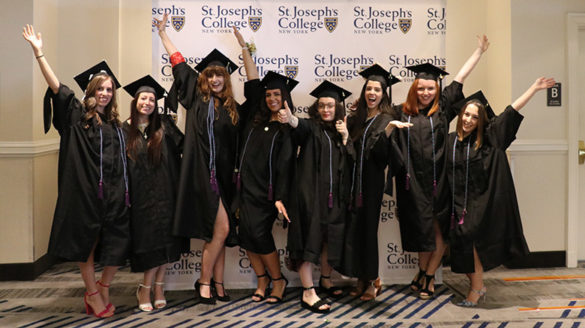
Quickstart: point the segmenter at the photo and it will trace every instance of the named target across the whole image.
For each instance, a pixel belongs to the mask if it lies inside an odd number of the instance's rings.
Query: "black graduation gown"
[[[128,158],[131,197],[130,228],[132,239],[131,269],[135,272],[141,272],[161,265],[179,260],[181,252],[188,249],[188,244],[184,238],[172,236],[172,227],[174,215],[176,194],[180,164],[180,156],[184,136],[167,115],[160,115],[164,133],[161,143],[161,163],[156,166],[150,163],[148,158],[147,143],[151,132],[148,126],[144,132],[134,158]],[[130,128],[129,123],[125,122],[124,127],[127,132]]]
[[[413,252],[425,252],[432,251],[436,249],[433,227],[433,218],[437,219],[443,236],[447,239],[448,235],[450,212],[450,202],[449,188],[445,170],[448,158],[444,155],[447,149],[446,143],[449,129],[449,123],[457,116],[458,112],[452,105],[463,98],[462,84],[454,81],[442,91],[440,97],[439,110],[432,115],[434,138],[435,160],[433,162],[433,137],[430,120],[427,114],[430,107],[419,111],[419,115],[411,116],[410,121],[414,125],[410,128],[394,129],[392,136],[393,153],[392,160],[392,171],[395,175],[397,207],[402,245],[404,251]],[[409,117],[402,110],[400,105],[398,109],[401,116],[401,121],[407,122]],[[406,175],[408,171],[410,175],[409,190],[406,189]],[[436,193],[434,193],[433,179],[437,179]],[[410,134],[410,148],[408,140]]]
[[[318,264],[320,260],[322,242],[326,240],[328,244],[328,261],[331,266],[338,271],[345,274],[341,264],[343,256],[343,248],[347,208],[349,203],[349,189],[351,182],[351,173],[354,150],[350,139],[345,147],[338,132],[332,129],[325,130],[321,124],[311,119],[299,119],[298,127],[291,131],[293,146],[300,145],[300,152],[295,162],[294,173],[291,186],[289,216],[291,221],[288,231],[288,242],[287,247],[290,258],[296,262],[306,261]],[[332,208],[328,207],[329,200],[330,180],[332,184]],[[328,140],[325,133],[331,138],[331,148]]]
[[[390,141],[385,134],[385,128],[392,119],[391,115],[382,113],[366,121],[363,127],[362,137],[354,142],[356,160],[353,167],[352,198],[346,231],[346,237],[343,269],[353,276],[365,280],[372,280],[378,277],[378,227],[382,201],[386,179],[385,170],[390,161]],[[348,125],[355,124],[351,116],[348,120]],[[360,183],[362,192],[360,207]],[[369,129],[365,130],[370,123]],[[364,139],[363,132],[366,132]]]
[[[98,242],[95,254],[95,260],[105,266],[124,266],[128,257],[130,243],[129,222],[129,212],[125,202],[126,185],[124,178],[124,151],[119,138],[125,138],[123,129],[118,127],[113,123],[108,123],[102,118],[101,129],[94,118],[87,122],[83,119],[86,111],[82,104],[68,87],[61,84],[56,95],[48,88],[45,98],[52,100],[53,116],[53,124],[61,136],[59,159],[58,196],[50,238],[48,252],[53,255],[68,261],[85,262],[88,258],[94,243]],[[103,176],[103,199],[98,198],[100,174],[100,157]],[[45,102],[45,112],[51,113],[50,103]],[[102,156],[100,156],[100,143],[102,147]]]
[[[461,141],[458,141],[455,150],[455,163],[453,175],[453,145],[456,138],[456,133],[449,134],[449,163],[448,175],[454,194],[454,224],[450,234],[451,270],[458,273],[474,273],[473,246],[475,246],[485,272],[502,264],[511,258],[528,254],[528,247],[524,237],[514,185],[505,149],[514,141],[523,116],[509,105],[502,114],[492,120],[485,131],[483,145],[479,150],[475,150],[476,132]],[[465,196],[467,161],[467,146],[470,142],[467,193],[467,213],[464,217],[463,223],[459,224],[465,201]]]
[[[173,233],[179,236],[202,239],[207,242],[211,241],[213,234],[213,229],[219,205],[220,196],[229,219],[229,233],[224,244],[228,246],[234,246],[238,244],[236,229],[236,218],[230,210],[235,192],[235,187],[232,182],[232,174],[236,164],[236,157],[238,126],[233,124],[228,112],[220,103],[215,112],[214,130],[216,173],[219,195],[212,189],[210,182],[210,145],[207,126],[208,110],[208,104],[196,88],[199,74],[184,62],[173,67],[174,82],[169,93],[169,98],[171,105],[178,100],[187,111],[186,119],[184,147],[179,183]],[[243,119],[242,115],[245,115],[238,105],[239,119]],[[245,83],[245,94],[247,85],[251,82]]]
[[[280,200],[287,206],[287,195],[289,188],[289,168],[292,158],[292,145],[288,126],[273,121],[255,126],[251,124],[244,132],[242,140],[243,144],[240,172],[241,176],[239,196],[239,207],[240,223],[239,230],[240,244],[243,248],[259,254],[267,254],[276,250],[272,232],[273,224],[278,215],[274,202]],[[269,186],[272,179],[271,196],[269,198]]]

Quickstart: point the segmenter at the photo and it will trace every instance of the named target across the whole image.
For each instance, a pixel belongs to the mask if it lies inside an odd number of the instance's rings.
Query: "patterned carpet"
[[[486,273],[485,278],[488,293],[486,301],[477,308],[465,309],[454,305],[468,289],[466,276],[451,273],[447,268],[444,272],[444,284],[437,286],[436,297],[426,301],[419,299],[404,285],[393,285],[385,286],[375,302],[364,302],[355,297],[347,296],[333,303],[331,312],[327,314],[315,314],[300,307],[299,298],[300,288],[289,288],[283,303],[275,306],[264,303],[253,303],[250,297],[253,290],[231,290],[232,301],[215,305],[199,304],[192,291],[168,291],[166,295],[169,303],[165,309],[146,313],[137,310],[134,293],[142,274],[130,273],[126,267],[117,274],[110,290],[112,301],[117,307],[115,316],[107,319],[99,319],[85,314],[82,300],[84,291],[77,267],[71,264],[59,264],[32,282],[0,282],[0,327],[240,327],[478,327],[585,327],[585,272],[581,269],[509,270],[502,267]]]

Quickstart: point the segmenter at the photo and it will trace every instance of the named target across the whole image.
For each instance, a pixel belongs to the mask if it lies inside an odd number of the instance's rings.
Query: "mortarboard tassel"
[[[242,190],[241,189],[241,174],[238,172],[236,175],[236,186],[238,191]]]
[[[268,199],[269,201],[273,201],[273,185],[271,184],[269,184],[268,189]]]
[[[461,216],[459,221],[458,224],[461,225],[464,223],[465,216],[467,213],[466,209],[464,209]]]
[[[126,207],[131,207],[129,195],[129,193],[127,189],[125,192],[125,203]]]
[[[437,182],[435,178],[433,181],[433,196],[436,196],[437,194]]]
[[[406,179],[405,190],[408,190],[406,191],[410,190],[410,175],[408,172],[406,175]]]
[[[333,208],[333,193],[331,192],[329,192],[328,197],[328,206],[330,209]]]
[[[363,207],[363,195],[361,191],[358,196],[357,203],[357,207],[359,208]]]
[[[103,194],[103,182],[100,178],[100,180],[98,184],[98,199],[103,199],[104,195]]]

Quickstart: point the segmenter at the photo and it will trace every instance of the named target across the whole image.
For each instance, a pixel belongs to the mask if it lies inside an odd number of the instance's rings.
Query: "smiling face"
[[[99,85],[95,92],[94,96],[97,102],[97,110],[103,112],[104,108],[109,104],[112,98],[113,94],[113,84],[111,79],[107,78]]]
[[[436,81],[432,80],[419,79],[417,87],[417,95],[418,105],[419,109],[426,108],[434,101],[437,94],[437,85]]]
[[[224,76],[222,75],[217,74],[213,73],[207,79],[207,81],[212,92],[212,93],[217,94],[221,93],[224,89],[225,82],[224,80]]]
[[[156,99],[154,94],[150,92],[141,92],[137,98],[136,105],[136,109],[139,116],[147,117],[152,114],[156,106]]]
[[[364,95],[368,109],[374,109],[378,108],[380,103],[382,99],[383,93],[382,86],[380,82],[376,81],[368,80],[364,91]]]
[[[330,122],[334,120],[335,118],[336,102],[335,98],[329,97],[320,97],[318,101],[318,112],[321,119],[326,122]]]
[[[266,104],[270,111],[273,112],[277,112],[281,109],[283,108],[282,95],[281,90],[279,89],[268,89],[265,93],[265,98]]]
[[[479,119],[479,110],[477,106],[473,104],[469,104],[465,109],[461,117],[462,121],[462,126],[463,136],[467,136],[471,133],[477,128]]]

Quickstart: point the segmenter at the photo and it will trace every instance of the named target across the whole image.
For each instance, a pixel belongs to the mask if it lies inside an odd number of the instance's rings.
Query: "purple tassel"
[[[451,214],[451,221],[450,228],[452,231],[455,227],[455,215],[453,211]]]
[[[212,191],[213,191],[217,194],[219,194],[219,192],[217,182],[215,176],[215,170],[211,170],[210,179],[210,184]]]
[[[236,186],[238,191],[242,190],[241,189],[241,174],[238,172],[236,175]]]
[[[464,223],[465,216],[467,213],[466,209],[464,209],[459,221],[458,222],[459,226],[460,225]]]
[[[130,207],[131,206],[130,202],[129,193],[127,189],[125,192],[125,203],[126,207]]]
[[[363,195],[361,191],[358,196],[357,203],[357,207],[360,208],[363,206]]]
[[[328,206],[329,208],[333,208],[333,193],[331,192],[329,192],[328,199]]]
[[[98,184],[98,199],[103,199],[104,195],[103,194],[103,182],[100,178],[100,180]]]
[[[269,201],[273,201],[273,188],[272,184],[269,184],[268,189],[268,199]]]
[[[434,180],[433,181],[433,195],[436,196],[437,194],[437,183],[436,179]]]
[[[407,190],[407,192],[410,188],[410,174],[407,173],[406,175],[406,179],[405,190]]]

